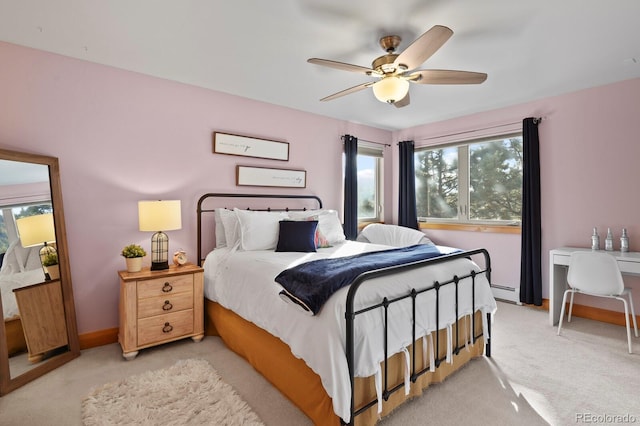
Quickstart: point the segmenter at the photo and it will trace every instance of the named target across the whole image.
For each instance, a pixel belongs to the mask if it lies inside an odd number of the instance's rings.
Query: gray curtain
[[[520,302],[542,306],[541,252],[541,208],[540,185],[540,165],[538,127],[539,119],[530,117],[523,120],[523,176],[522,201],[521,265],[520,286]]]
[[[416,202],[415,183],[414,146],[414,141],[404,141],[399,143],[399,212],[398,225],[414,229],[418,229]]]
[[[345,170],[344,193],[344,222],[343,227],[346,238],[350,240],[355,240],[358,233],[358,210],[357,165],[358,139],[350,135],[344,135]]]

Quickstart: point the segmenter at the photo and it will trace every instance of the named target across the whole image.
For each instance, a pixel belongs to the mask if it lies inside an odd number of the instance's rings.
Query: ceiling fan
[[[329,101],[367,88],[372,87],[375,97],[379,100],[400,107],[406,106],[410,103],[409,88],[410,83],[425,84],[480,84],[486,80],[488,74],[476,72],[451,70],[424,70],[416,69],[429,58],[453,35],[453,31],[448,27],[436,25],[423,34],[407,47],[402,53],[394,53],[402,39],[396,35],[383,36],[380,40],[380,45],[387,53],[375,59],[370,68],[326,59],[310,58],[307,62],[346,71],[359,73],[377,78],[377,80],[361,84],[341,91],[321,99],[321,101]]]

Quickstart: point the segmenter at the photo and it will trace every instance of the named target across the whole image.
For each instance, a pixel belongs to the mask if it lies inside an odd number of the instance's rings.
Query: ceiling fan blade
[[[352,72],[362,73],[368,75],[370,75],[375,71],[370,68],[350,64],[336,61],[316,58],[311,58],[306,61],[309,63],[328,67],[342,70]]]
[[[487,78],[487,74],[477,72],[450,70],[417,70],[417,71],[410,73],[406,78],[412,82],[420,84],[482,84]]]
[[[397,67],[402,64],[409,70],[417,68],[436,52],[454,33],[450,28],[444,26],[436,25],[423,34],[405,49],[396,59],[394,63]]]
[[[320,99],[320,101],[327,101],[331,100],[362,90],[371,86],[376,82],[369,82],[360,85],[349,88],[328,96],[324,98]]]
[[[410,103],[410,96],[409,91],[404,98],[399,101],[394,102],[393,105],[398,108],[404,107],[409,105]]]

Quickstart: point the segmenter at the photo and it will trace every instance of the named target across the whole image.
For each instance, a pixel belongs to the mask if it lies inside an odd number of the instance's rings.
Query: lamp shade
[[[138,207],[139,213],[139,231],[164,231],[181,229],[181,204],[180,200],[161,200],[157,201],[139,201]]]
[[[56,238],[55,233],[54,222],[52,213],[48,213],[21,218],[16,220],[16,224],[18,231],[21,243],[23,247],[28,247],[40,245],[47,243],[55,242]]]
[[[394,76],[389,76],[381,79],[373,85],[373,91],[376,98],[382,102],[391,103],[402,100],[408,93],[410,83],[405,79]]]

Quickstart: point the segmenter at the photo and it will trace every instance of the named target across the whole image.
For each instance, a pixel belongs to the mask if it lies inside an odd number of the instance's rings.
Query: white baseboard
[[[519,294],[521,289],[504,286],[498,285],[491,285],[492,292],[495,298],[501,300],[517,304],[517,305],[521,305]]]

